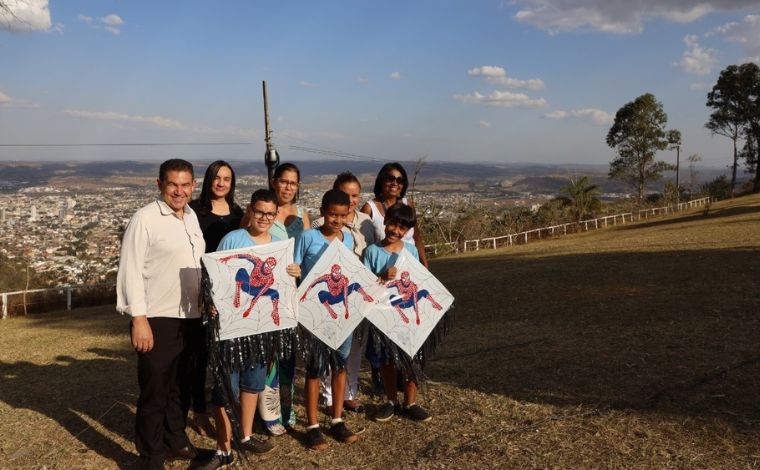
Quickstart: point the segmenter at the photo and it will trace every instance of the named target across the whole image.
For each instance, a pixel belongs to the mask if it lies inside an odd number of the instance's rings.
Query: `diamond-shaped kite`
[[[286,273],[286,266],[293,263],[293,239],[246,248],[216,252],[203,255],[202,261],[212,284],[211,295],[219,317],[219,339],[223,340],[275,331],[295,327],[297,323],[296,294],[295,279]]]
[[[336,239],[331,242],[307,276],[303,280],[298,290],[299,307],[298,320],[307,330],[332,349],[337,349],[348,337],[369,311],[386,295],[382,286],[377,283],[377,277],[364,267],[355,254],[346,248],[341,241]]]
[[[397,271],[396,279],[386,282],[388,296],[380,302],[365,317],[372,323],[386,336],[411,357],[415,356],[446,311],[450,308],[454,299],[448,290],[407,250],[402,250],[395,264]]]

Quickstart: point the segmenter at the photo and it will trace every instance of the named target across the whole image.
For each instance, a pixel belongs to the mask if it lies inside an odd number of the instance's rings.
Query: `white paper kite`
[[[219,316],[220,329],[219,338],[223,340],[297,327],[296,292],[295,279],[286,273],[286,266],[293,263],[293,239],[282,241],[247,248],[215,252],[203,255],[202,261],[212,283],[211,294]]]
[[[377,303],[385,297],[385,289],[377,283],[377,277],[364,267],[355,254],[346,248],[340,240],[333,240],[301,284],[298,291],[299,304],[298,320],[306,329],[332,349],[337,349],[349,336],[364,317]]]
[[[436,325],[455,300],[448,290],[410,253],[404,249],[399,255],[395,265],[397,272],[396,278],[385,283],[389,295],[365,316],[386,336],[411,357],[417,353]]]

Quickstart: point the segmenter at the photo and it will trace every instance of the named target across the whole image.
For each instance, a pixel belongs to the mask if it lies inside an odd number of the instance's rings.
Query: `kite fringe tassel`
[[[303,327],[299,326],[298,338],[297,342],[302,358],[308,369],[316,368],[318,365],[320,369],[329,370],[328,366],[337,371],[345,369],[346,363],[337,350],[331,348]]]
[[[380,357],[384,348],[388,360],[393,362],[406,378],[420,384],[427,380],[423,370],[428,359],[442,342],[444,338],[454,327],[453,304],[439,321],[418,351],[414,356],[410,356],[371,323],[368,334],[372,339],[376,355]]]

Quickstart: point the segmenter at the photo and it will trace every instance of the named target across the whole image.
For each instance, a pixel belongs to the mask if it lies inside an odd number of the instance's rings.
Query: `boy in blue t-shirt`
[[[241,446],[243,450],[259,454],[265,453],[273,449],[271,441],[262,441],[252,437],[254,416],[259,393],[265,388],[266,364],[260,362],[252,364],[244,370],[232,370],[229,378],[234,398],[240,405]],[[259,189],[252,194],[251,202],[246,211],[248,226],[228,233],[220,242],[217,249],[221,251],[250,247],[280,240],[269,234],[269,229],[272,225],[278,211],[278,201],[275,193],[267,189]],[[277,305],[280,297],[276,290],[270,289],[272,278],[272,264],[275,260],[262,260],[244,255],[232,255],[222,259],[243,258],[249,259],[253,264],[250,273],[241,267],[237,274],[238,289],[243,290],[252,296],[246,315],[257,301],[264,301],[264,297],[268,297],[273,307],[272,319],[278,324]],[[233,457],[231,451],[232,426],[225,410],[227,401],[222,384],[215,383],[212,393],[212,401],[215,407],[217,450],[215,455],[200,467],[205,470],[212,470],[232,463]],[[296,263],[286,267],[287,273],[294,277],[300,277],[300,268]],[[245,338],[235,338],[221,341],[218,346],[221,352],[230,343],[239,342]]]
[[[396,278],[397,274],[397,269],[394,265],[401,251],[405,249],[419,260],[419,255],[415,246],[402,240],[403,236],[416,225],[416,214],[413,208],[399,203],[387,209],[385,217],[385,237],[382,241],[367,247],[363,258],[365,266],[378,276],[383,284]],[[380,406],[375,415],[374,420],[381,422],[389,421],[395,413],[397,403],[397,372],[393,360],[386,347],[381,344],[379,349],[380,357],[371,357],[371,362],[380,363],[384,389],[388,402]],[[406,379],[405,383],[403,408],[400,409],[404,415],[415,421],[429,421],[431,417],[427,410],[415,403],[417,392],[417,384],[414,380]],[[368,352],[372,355],[374,347],[368,345]],[[429,297],[428,292],[423,290],[419,293]],[[370,334],[370,339],[375,335]]]
[[[347,194],[337,188],[326,192],[323,197],[320,212],[325,221],[321,227],[304,231],[296,240],[293,260],[301,266],[302,278],[305,278],[332,241],[336,239],[341,240],[350,251],[353,247],[353,239],[350,233],[343,230],[349,210],[350,202]],[[321,432],[317,419],[317,410],[320,380],[330,366],[312,350],[306,363],[307,375],[305,381],[305,402],[308,425],[305,441],[308,447],[315,450],[325,449],[328,445]],[[338,361],[341,370],[332,369],[332,388],[334,396],[332,406],[332,419],[330,433],[337,440],[347,443],[356,441],[359,437],[349,429],[342,420],[343,402],[346,379],[345,363],[351,347],[352,336],[350,335],[335,352],[342,361]],[[321,276],[313,281],[309,289],[322,282],[329,282]],[[328,299],[327,303],[331,305],[340,305],[339,299]],[[356,289],[360,294],[367,296],[362,289]],[[337,315],[331,308],[333,314]]]

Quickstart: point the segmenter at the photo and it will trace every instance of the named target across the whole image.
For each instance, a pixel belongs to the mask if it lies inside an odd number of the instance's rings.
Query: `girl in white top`
[[[374,188],[375,198],[364,204],[360,211],[370,216],[375,229],[376,239],[381,240],[385,237],[385,224],[384,219],[386,209],[398,203],[413,207],[412,203],[405,198],[408,187],[408,179],[406,171],[399,162],[386,163],[379,172],[376,178]],[[420,230],[410,229],[404,237],[404,241],[414,244],[419,253],[420,262],[428,268],[428,263]]]

